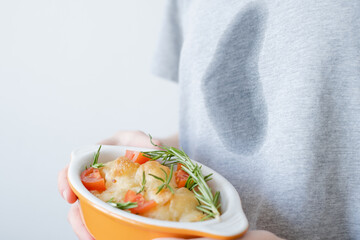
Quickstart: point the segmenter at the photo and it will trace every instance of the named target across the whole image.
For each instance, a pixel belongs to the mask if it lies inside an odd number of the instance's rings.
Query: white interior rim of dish
[[[213,173],[212,180],[215,186],[220,184],[221,202],[223,204],[223,199],[227,199],[226,210],[221,213],[220,220],[213,219],[197,222],[179,222],[159,220],[137,215],[115,208],[96,197],[83,186],[80,177],[81,172],[92,162],[94,152],[96,152],[99,146],[88,146],[77,149],[71,153],[71,161],[68,172],[68,178],[73,187],[84,197],[94,204],[100,210],[117,217],[118,215],[126,219],[135,224],[143,223],[149,225],[153,225],[161,227],[167,227],[171,228],[193,230],[199,232],[207,233],[220,236],[228,237],[240,234],[247,230],[248,226],[248,222],[242,208],[240,198],[234,187],[223,177],[215,171],[193,160],[192,161],[202,166],[202,171],[204,175],[211,173]],[[149,149],[121,146],[112,146],[102,145],[99,162],[107,162],[125,154],[125,150],[146,151],[152,151],[155,149]],[[106,160],[101,157],[107,154],[116,156]]]

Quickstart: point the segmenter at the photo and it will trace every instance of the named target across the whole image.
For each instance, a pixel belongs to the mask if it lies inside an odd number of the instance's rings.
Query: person
[[[226,1],[214,0],[173,0],[169,2],[154,66],[154,73],[178,83],[180,92],[180,110],[179,143],[189,156],[201,162],[225,176],[235,186],[241,197],[243,207],[250,224],[250,231],[242,239],[357,239],[360,234],[360,73],[360,2],[356,0],[283,1],[265,0]],[[103,143],[147,147],[147,139],[141,132],[120,132]],[[80,221],[78,208],[75,204],[69,212],[69,220],[80,239],[90,238]],[[75,202],[76,198],[69,188],[65,178],[66,169],[59,174],[59,188],[68,202]]]

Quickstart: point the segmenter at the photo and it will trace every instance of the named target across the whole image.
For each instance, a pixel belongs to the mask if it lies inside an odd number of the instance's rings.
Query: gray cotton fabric
[[[242,200],[243,207],[252,229],[266,229],[285,239],[360,239],[360,0],[354,0],[267,0],[260,1],[234,0],[169,0],[153,71],[158,75],[178,82],[180,91],[180,144],[190,156],[221,173],[235,186]]]

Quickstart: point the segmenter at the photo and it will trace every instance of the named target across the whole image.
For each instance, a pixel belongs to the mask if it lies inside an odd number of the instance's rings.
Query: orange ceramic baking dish
[[[177,237],[182,238],[207,237],[217,239],[235,239],[245,234],[248,228],[248,222],[241,206],[241,202],[238,194],[234,187],[223,177],[215,171],[203,165],[202,170],[204,175],[213,173],[212,179],[209,183],[210,187],[221,192],[221,215],[219,220],[214,219],[198,222],[176,222],[159,220],[140,216],[124,211],[115,208],[97,198],[84,187],[79,176],[85,167],[91,164],[93,159],[93,155],[97,150],[99,146],[91,146],[80,148],[72,152],[68,175],[69,182],[72,189],[78,197],[80,204],[84,221],[89,232],[98,240],[113,240],[117,239],[136,240],[146,240],[161,237]],[[104,163],[116,159],[117,157],[125,155],[125,150],[146,151],[150,149],[143,149],[121,146],[103,146],[101,150],[99,161]]]

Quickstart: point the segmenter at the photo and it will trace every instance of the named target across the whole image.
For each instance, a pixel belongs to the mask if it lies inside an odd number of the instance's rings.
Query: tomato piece
[[[135,192],[131,190],[128,190],[126,194],[125,195],[124,201],[127,202],[136,202],[141,203],[145,202],[145,200],[142,194],[138,194]]]
[[[130,160],[132,160],[135,154],[134,155],[134,151],[128,150],[126,150],[125,157],[129,159]]]
[[[176,183],[178,188],[185,187],[185,185],[189,176],[189,174],[183,170],[181,168],[182,165],[179,162],[177,165],[177,169],[175,173],[175,177]]]
[[[140,206],[138,203],[138,207],[132,208],[129,210],[133,213],[138,214],[144,213],[150,210],[155,207],[156,207],[157,203],[153,200],[149,200],[151,201],[146,201],[142,204]]]
[[[125,196],[124,201],[125,202],[137,202],[138,206],[134,208],[129,209],[132,213],[139,214],[146,212],[150,210],[155,207],[156,207],[157,203],[154,200],[146,201],[141,193],[138,194],[131,190],[128,190]]]
[[[151,159],[147,157],[142,153],[137,151],[127,150],[126,149],[125,157],[126,157],[130,160],[136,163],[142,164],[150,160]]]
[[[105,180],[101,175],[99,169],[98,169],[91,167],[81,173],[81,180],[83,184],[89,191],[94,190],[101,192],[105,190],[106,190],[105,181]]]

